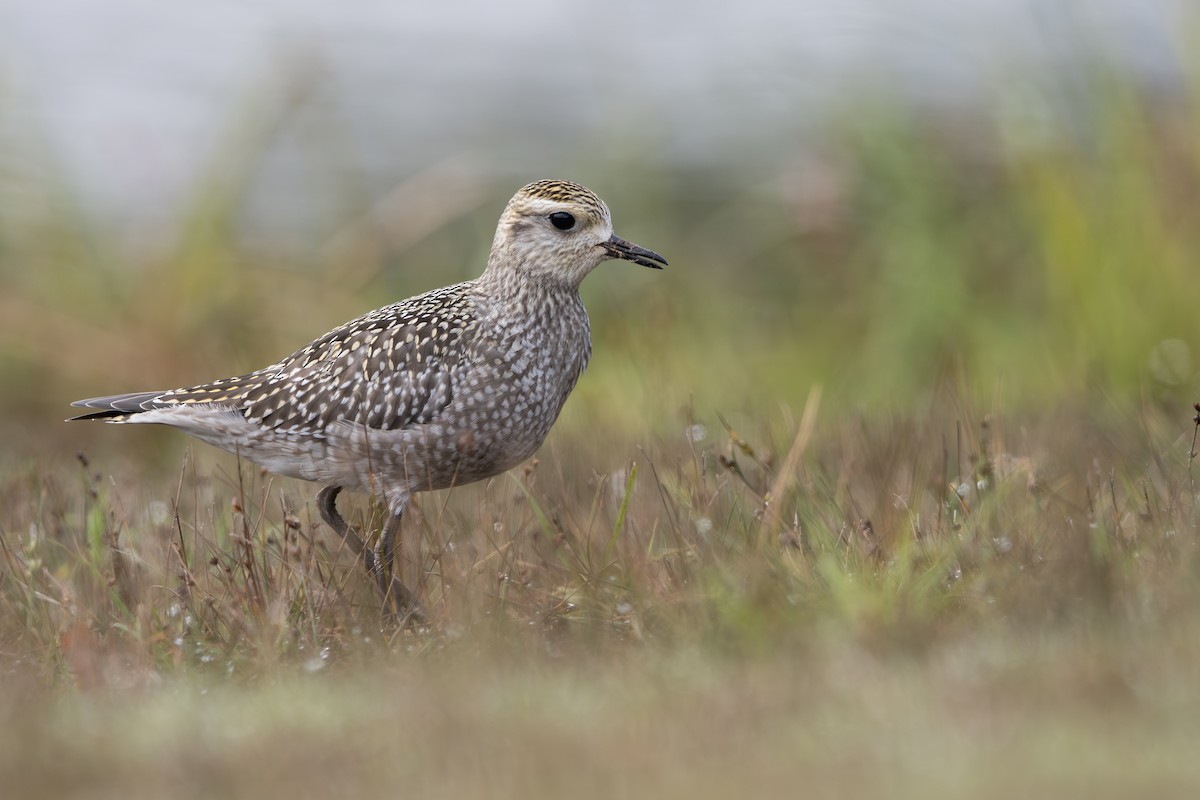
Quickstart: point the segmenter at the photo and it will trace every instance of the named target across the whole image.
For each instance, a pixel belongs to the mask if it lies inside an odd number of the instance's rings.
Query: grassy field
[[[46,168],[13,177],[20,189],[0,214],[0,437],[0,775],[19,797],[618,796],[1192,797],[1200,784],[1194,749],[1200,735],[1200,564],[1195,447],[1199,223],[1191,211],[1200,186],[1195,104],[1095,77],[1094,101],[1068,113],[1032,99],[999,98],[990,114],[963,118],[877,107],[847,109],[813,147],[720,168],[652,171],[653,152],[630,153],[624,162],[562,168],[608,199],[620,234],[668,256],[663,274],[610,263],[586,282],[596,357],[538,458],[486,483],[418,497],[405,520],[405,577],[422,592],[432,623],[420,631],[387,629],[367,580],[314,512],[315,486],[276,478],[168,431],[61,423],[75,397],[181,385],[261,366],[360,311],[478,272],[500,207],[523,180],[477,179],[435,166],[374,207],[351,207],[309,246],[248,236],[238,222],[276,121],[249,120],[245,146],[221,153],[176,228],[153,242],[123,240],[96,229]],[[346,500],[360,524],[378,520],[370,499]]]

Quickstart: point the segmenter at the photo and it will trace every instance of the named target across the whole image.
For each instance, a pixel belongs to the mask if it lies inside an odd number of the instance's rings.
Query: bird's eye
[[[554,212],[547,217],[554,227],[563,231],[571,230],[576,225],[576,220],[574,216],[566,212]]]

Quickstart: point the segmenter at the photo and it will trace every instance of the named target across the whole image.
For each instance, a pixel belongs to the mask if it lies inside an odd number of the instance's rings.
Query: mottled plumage
[[[385,497],[394,517],[374,551],[362,554],[387,590],[393,536],[412,492],[443,488],[491,477],[525,460],[540,446],[591,356],[589,320],[578,294],[579,282],[602,261],[617,257],[658,269],[667,262],[660,256],[613,235],[608,207],[585,186],[547,179],[526,186],[510,200],[500,220],[487,266],[480,278],[429,292],[371,312],[338,327],[278,363],[248,374],[169,391],[128,394],[78,401],[75,405],[99,410],[75,419],[168,424],[282,474],[327,483],[320,510],[336,531],[362,550],[362,544],[337,513],[334,501],[340,488],[375,492]],[[393,585],[397,605],[415,607],[414,597]]]

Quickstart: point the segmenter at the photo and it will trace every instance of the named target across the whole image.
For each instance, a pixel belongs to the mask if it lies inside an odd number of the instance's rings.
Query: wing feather
[[[335,423],[349,423],[388,431],[431,420],[452,401],[452,373],[462,356],[461,340],[472,333],[477,314],[466,284],[458,284],[373,311],[337,328],[275,364],[255,372],[165,392],[144,392],[78,401],[75,405],[99,410],[76,419],[106,418],[118,422],[143,411],[185,405],[221,405],[239,410],[250,420],[279,431],[319,437]]]

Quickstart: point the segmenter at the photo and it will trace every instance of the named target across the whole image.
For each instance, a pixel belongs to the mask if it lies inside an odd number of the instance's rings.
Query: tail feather
[[[157,400],[166,392],[160,391],[123,394],[85,399],[73,402],[72,406],[99,410],[71,418],[67,421],[106,419],[117,422],[136,414],[158,407]]]

